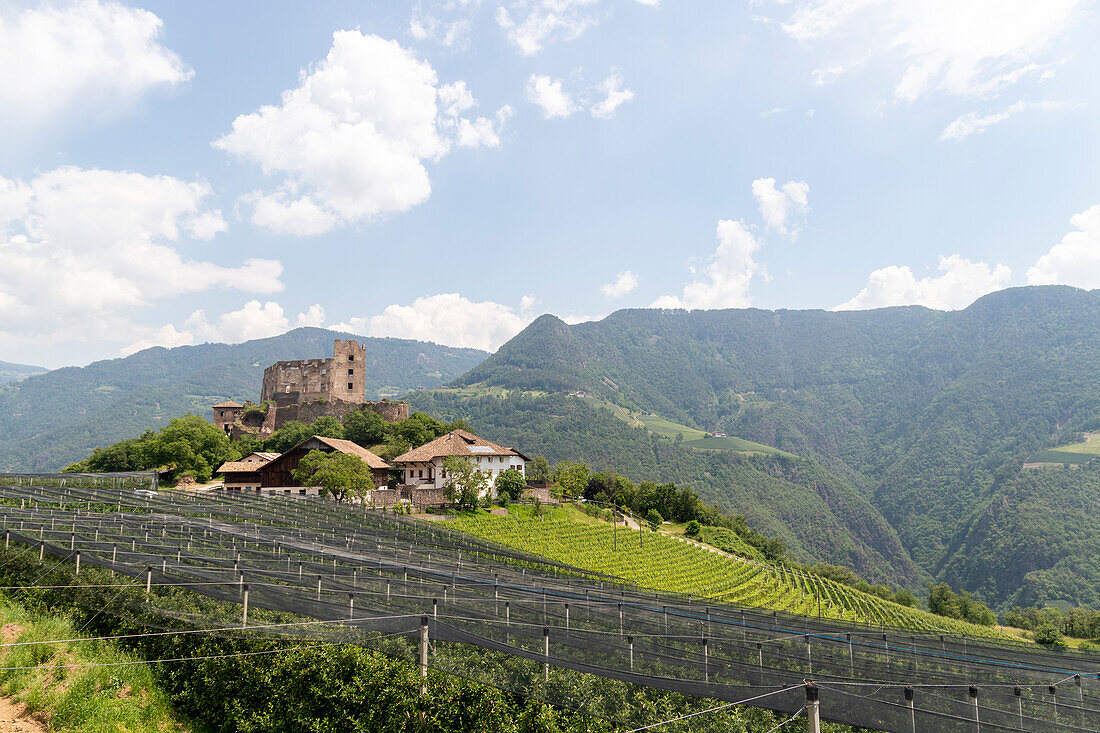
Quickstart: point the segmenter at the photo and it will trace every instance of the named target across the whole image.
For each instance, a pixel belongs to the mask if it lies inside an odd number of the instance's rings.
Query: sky
[[[244,341],[306,325],[494,350],[543,312],[579,323],[625,308],[862,309],[907,304],[955,310],[998,288],[1053,283],[1100,289],[1100,27],[1095,0],[712,0],[421,0],[417,2],[0,2],[0,302],[0,360],[56,367],[124,356],[152,346]]]

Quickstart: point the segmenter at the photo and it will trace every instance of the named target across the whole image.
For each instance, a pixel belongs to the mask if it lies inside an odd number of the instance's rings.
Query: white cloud
[[[493,351],[521,330],[533,319],[532,310],[535,300],[529,296],[522,298],[519,308],[515,308],[490,301],[475,302],[455,293],[417,297],[411,305],[389,305],[378,315],[351,319],[330,328],[371,336],[414,339],[459,347],[468,347]]]
[[[138,173],[83,169],[67,166],[44,173],[27,182],[0,179],[0,320],[8,332],[23,337],[50,333],[55,338],[118,340],[129,336],[129,314],[157,299],[213,289],[231,289],[266,294],[282,290],[282,265],[274,259],[248,259],[241,266],[229,267],[183,256],[175,244],[187,236],[206,240],[227,228],[220,212],[203,207],[211,192],[205,181],[189,182],[166,176],[146,176]]]
[[[496,11],[496,21],[522,56],[533,56],[543,49],[546,44],[562,40],[572,40],[580,36],[589,28],[597,24],[598,20],[592,12],[599,0],[517,0],[507,5],[502,4]]]
[[[631,101],[635,95],[631,89],[623,89],[621,75],[613,73],[599,85],[598,91],[605,96],[602,100],[591,106],[590,111],[593,118],[606,119],[613,117],[617,108],[624,103]]]
[[[788,108],[784,107],[776,107],[764,111],[760,113],[760,117],[763,118],[770,117],[770,116],[784,112]]]
[[[638,3],[644,5],[652,7],[656,7],[660,5],[660,0],[637,0]]]
[[[432,188],[425,163],[444,157],[455,140],[462,146],[497,145],[503,117],[498,113],[496,127],[484,118],[470,119],[459,115],[477,104],[463,82],[439,86],[434,69],[395,42],[355,31],[337,31],[327,58],[301,73],[300,85],[283,93],[280,105],[265,105],[254,113],[238,116],[231,131],[214,142],[215,147],[260,165],[266,175],[283,175],[283,183],[276,192],[252,192],[241,201],[253,207],[252,222],[277,232],[301,236],[322,233],[342,224],[349,224],[407,210],[427,199]]]
[[[601,286],[600,290],[604,296],[610,299],[620,298],[634,291],[638,286],[638,277],[632,272],[628,270],[619,273],[614,281],[605,284]]]
[[[907,266],[889,266],[872,272],[865,287],[853,298],[837,307],[836,310],[855,310],[904,305],[922,305],[933,309],[950,310],[964,308],[981,296],[1006,286],[1012,273],[1003,263],[992,267],[983,262],[973,262],[955,254],[947,257],[940,256],[938,269],[944,274],[939,276],[917,279]]]
[[[1068,103],[1052,102],[1040,102],[1034,103],[1019,101],[999,111],[987,115],[983,115],[977,112],[971,112],[959,117],[948,125],[942,132],[939,141],[960,141],[973,134],[984,132],[989,127],[1004,121],[1024,110],[1035,109],[1042,111],[1053,111],[1074,106]]]
[[[211,322],[203,309],[195,310],[180,327],[168,324],[156,330],[144,329],[147,333],[140,339],[123,348],[120,353],[125,356],[147,348],[162,346],[167,348],[204,342],[235,343],[279,335],[290,329],[290,322],[279,303],[271,301],[262,304],[256,300],[250,300],[240,310],[225,312]],[[296,317],[296,326],[322,326],[325,315],[323,308],[316,304]]]
[[[897,100],[912,101],[935,91],[963,97],[982,97],[994,95],[1028,76],[1045,74],[1050,68],[1038,61],[1054,46],[1053,42],[1068,28],[1084,3],[1080,0],[954,0],[813,0],[799,4],[782,26],[791,37],[806,42],[834,39],[848,52],[854,47],[876,55],[901,54],[905,68],[893,91]],[[857,63],[829,64],[814,80],[825,83]]]
[[[775,179],[770,177],[753,180],[752,193],[757,202],[761,215],[768,227],[784,236],[796,237],[799,230],[799,221],[809,210],[808,201],[809,185],[803,181],[789,181],[777,190]]]
[[[701,275],[684,287],[682,296],[665,295],[655,300],[651,307],[670,308],[705,309],[743,307],[749,304],[748,288],[754,275],[762,270],[753,258],[753,254],[760,246],[759,242],[741,220],[720,220],[715,231],[719,244],[714,254],[709,257]]]
[[[124,111],[153,89],[177,87],[194,76],[175,53],[159,43],[164,23],[152,12],[111,2],[82,0],[75,2],[47,3],[37,8],[17,11],[0,7],[0,105],[4,112],[1,127],[49,124],[59,121],[114,116]]]
[[[296,321],[296,327],[319,327],[323,326],[326,314],[324,308],[318,304],[314,304],[304,313],[298,314]]]
[[[464,48],[469,44],[472,27],[470,19],[461,18],[448,22],[439,19],[432,15],[423,15],[419,12],[410,19],[409,33],[416,41],[423,41],[432,40],[445,47],[455,47]]]
[[[1077,229],[1066,234],[1062,240],[1037,260],[1036,264],[1027,271],[1027,281],[1029,285],[1065,284],[1090,289],[1100,288],[1100,203],[1071,217],[1071,224]]]
[[[570,95],[563,90],[562,81],[547,76],[532,74],[529,78],[526,89],[528,99],[540,108],[544,117],[548,119],[569,117],[577,110],[577,106]]]

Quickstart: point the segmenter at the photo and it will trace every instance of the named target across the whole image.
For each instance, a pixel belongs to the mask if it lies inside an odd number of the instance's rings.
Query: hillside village
[[[443,461],[456,457],[469,462],[487,477],[485,498],[497,499],[496,480],[504,471],[513,470],[525,478],[528,457],[516,449],[501,446],[465,430],[454,430],[423,445],[416,446],[388,461],[350,440],[314,435],[281,453],[255,451],[237,460],[225,462],[215,471],[223,477],[222,490],[229,492],[253,492],[257,495],[315,496],[322,492],[321,487],[304,485],[294,476],[302,461],[312,451],[347,454],[366,464],[373,486],[360,500],[374,506],[391,506],[404,502],[418,508],[446,503],[447,471]],[[321,417],[341,418],[355,410],[369,410],[391,424],[409,418],[409,406],[407,402],[365,401],[365,347],[355,341],[335,340],[333,358],[277,362],[265,369],[260,403],[224,401],[213,406],[212,423],[233,440],[245,437],[268,438],[292,420],[309,423]]]

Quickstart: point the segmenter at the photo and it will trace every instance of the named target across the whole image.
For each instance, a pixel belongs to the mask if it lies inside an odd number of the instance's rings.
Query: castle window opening
[[[350,391],[353,390],[353,383],[349,382],[347,385],[347,389]]]
[[[348,355],[348,361],[350,362],[355,360],[355,356],[352,354],[350,355]]]
[[[354,369],[349,368],[347,374],[348,372],[348,376],[353,376],[354,374]]]

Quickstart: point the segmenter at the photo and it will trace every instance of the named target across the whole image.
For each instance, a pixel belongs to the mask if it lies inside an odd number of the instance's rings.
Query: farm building
[[[223,476],[225,491],[258,491],[261,485],[260,472],[261,468],[279,456],[279,453],[263,452],[255,452],[236,461],[226,462],[215,471]]]
[[[491,483],[495,483],[496,478],[501,472],[510,468],[524,473],[527,457],[515,449],[501,446],[463,430],[455,430],[437,439],[403,454],[392,460],[401,473],[402,484],[422,488],[442,489],[446,483],[446,473],[442,465],[445,458],[453,456],[467,459],[489,476]]]
[[[304,487],[294,480],[293,471],[297,469],[301,460],[312,450],[320,450],[324,452],[340,452],[356,456],[365,462],[370,469],[375,488],[385,487],[388,481],[391,466],[377,455],[351,441],[320,436],[314,436],[287,451],[261,469],[261,481],[260,492],[269,494],[316,495],[320,490],[316,487]]]

